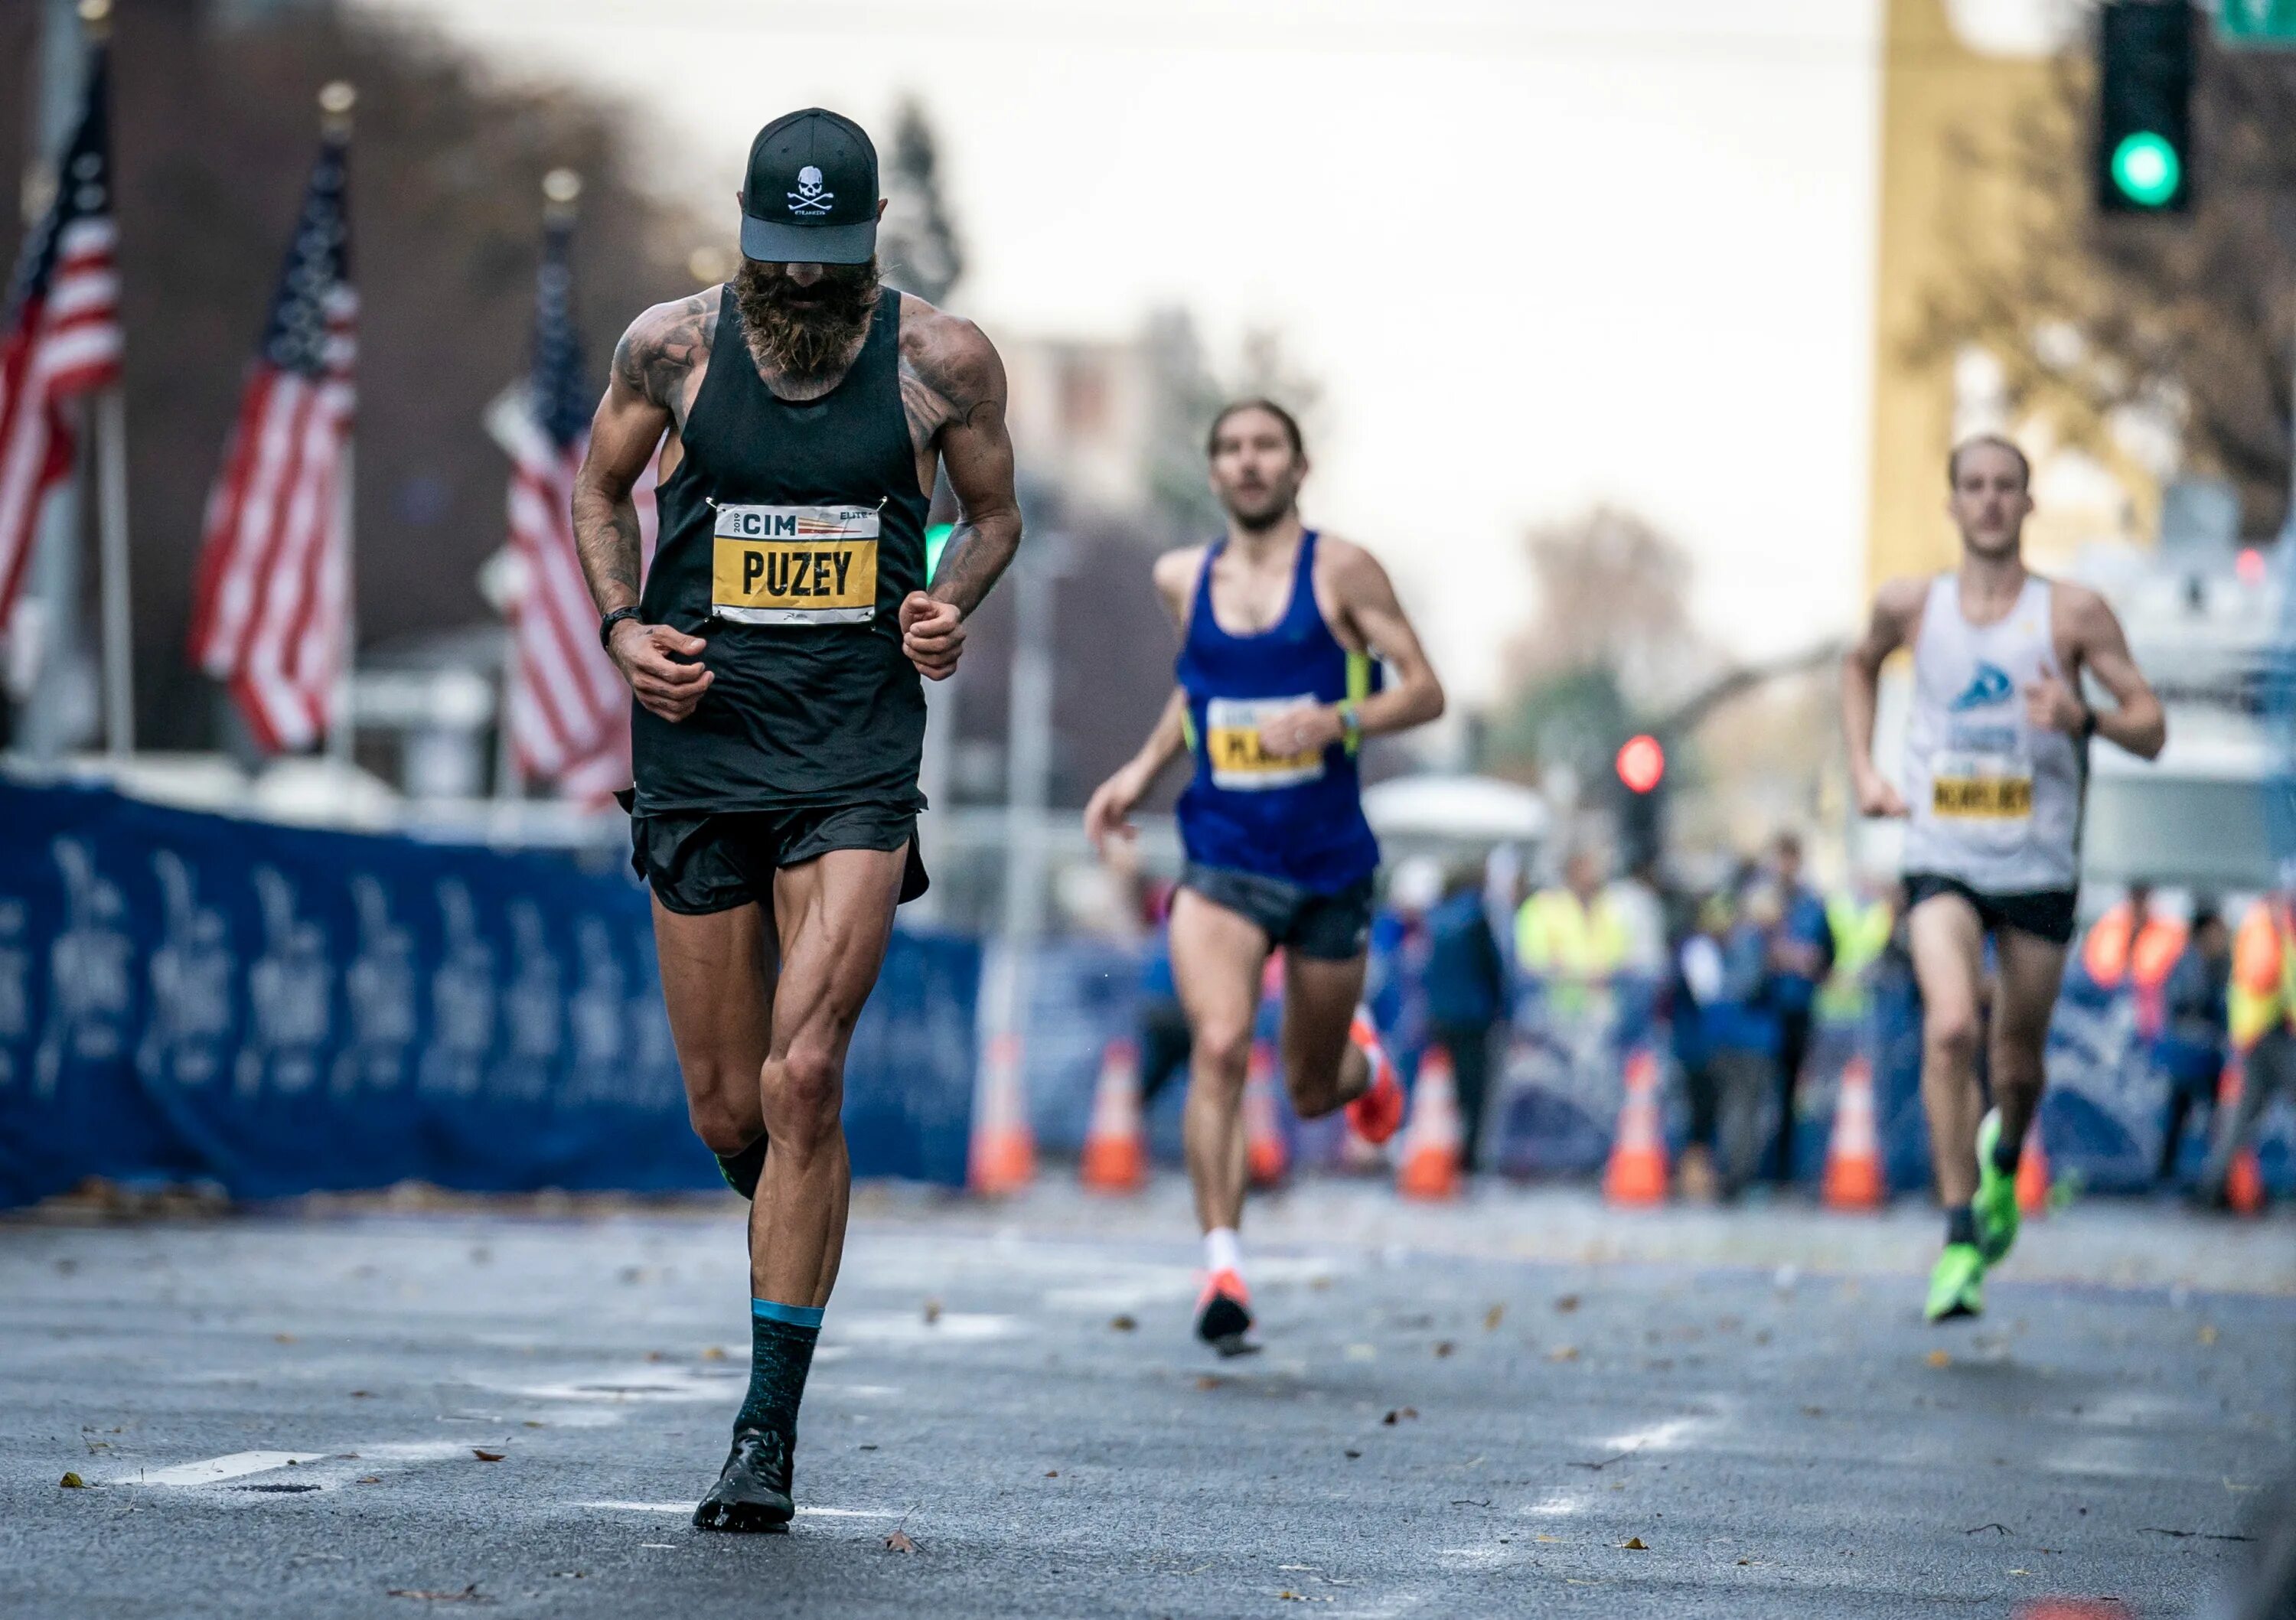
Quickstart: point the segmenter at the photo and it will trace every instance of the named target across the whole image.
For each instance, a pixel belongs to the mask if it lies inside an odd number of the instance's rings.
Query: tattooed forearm
[[[618,495],[586,470],[575,487],[571,512],[577,551],[593,598],[602,616],[621,607],[637,605],[641,585],[641,532],[636,510],[627,487]]]
[[[1021,532],[1018,511],[1008,513],[985,513],[959,522],[946,545],[929,592],[936,600],[955,604],[967,618],[980,604],[1015,555]]]

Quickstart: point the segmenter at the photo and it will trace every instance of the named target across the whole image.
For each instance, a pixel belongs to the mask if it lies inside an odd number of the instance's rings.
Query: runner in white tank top
[[[2120,623],[2095,591],[2030,575],[2021,558],[2021,525],[2031,510],[2027,458],[2008,440],[1987,436],[1960,445],[1948,459],[1948,512],[1961,533],[1959,569],[1934,580],[1892,580],[1878,592],[1868,628],[1844,660],[1844,722],[1853,781],[1863,814],[1908,818],[1905,853],[1909,937],[1923,1007],[1923,1090],[1940,1198],[1948,1213],[1947,1246],[1932,1275],[1926,1313],[1931,1321],[1979,1313],[1984,1271],[2005,1256],[2017,1232],[2016,1168],[2044,1089],[2043,1048],[2074,924],[2087,746],[2096,736],[2151,759],[2166,740],[2161,704],[2131,659]],[[1915,686],[1900,796],[1871,758],[1877,689],[1882,664],[1900,647],[1913,650]],[[1993,1109],[1986,1112],[1977,1064],[1987,936],[1993,941],[1998,972],[1989,1023]],[[2117,707],[2093,710],[2082,698],[2084,675],[2103,688]]]

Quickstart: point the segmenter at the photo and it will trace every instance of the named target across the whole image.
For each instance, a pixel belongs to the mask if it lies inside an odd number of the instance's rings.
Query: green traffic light
[[[2177,194],[2181,180],[2181,164],[2175,148],[2166,138],[2152,131],[2140,131],[2126,136],[2113,151],[2110,168],[2114,184],[2126,198],[2143,208],[2158,208],[2169,202]]]
[[[930,525],[925,531],[925,579],[929,585],[937,572],[941,555],[954,530],[954,524]]]

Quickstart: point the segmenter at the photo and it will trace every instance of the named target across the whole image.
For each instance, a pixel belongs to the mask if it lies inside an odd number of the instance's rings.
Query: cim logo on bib
[[[1959,714],[2006,702],[2014,695],[2014,685],[2007,672],[1990,663],[1980,661],[1967,688],[1949,704],[1950,712]]]

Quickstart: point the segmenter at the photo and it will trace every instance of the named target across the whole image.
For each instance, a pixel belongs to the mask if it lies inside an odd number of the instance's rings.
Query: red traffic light
[[[1616,769],[1622,784],[1636,794],[1649,793],[1659,785],[1665,774],[1666,762],[1663,749],[1656,739],[1647,734],[1640,734],[1628,740],[1620,749],[1616,757]]]

